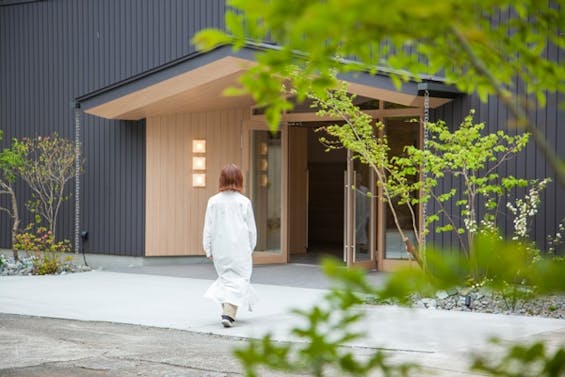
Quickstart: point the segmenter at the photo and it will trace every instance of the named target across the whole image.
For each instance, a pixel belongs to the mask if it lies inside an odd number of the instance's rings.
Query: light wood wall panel
[[[241,165],[242,152],[241,147],[241,133],[242,121],[248,118],[248,110],[218,110],[210,112],[179,114],[147,118],[146,225],[146,256],[204,255],[201,239],[206,206],[208,198],[217,192],[219,172],[224,165],[231,162]],[[192,188],[192,141],[196,138],[206,138],[206,168],[207,180],[205,188]]]

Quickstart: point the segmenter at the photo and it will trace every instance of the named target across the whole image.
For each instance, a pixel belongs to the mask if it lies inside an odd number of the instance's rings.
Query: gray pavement
[[[210,348],[200,348],[190,343],[185,344],[185,356],[202,353],[201,363],[212,354],[214,339],[228,348],[247,338],[257,338],[269,332],[278,341],[297,341],[290,334],[290,329],[301,324],[299,318],[289,313],[292,308],[307,308],[320,301],[326,292],[327,283],[315,266],[301,265],[255,267],[253,281],[261,300],[253,312],[242,311],[238,314],[237,327],[225,330],[219,323],[219,306],[201,297],[215,276],[211,265],[186,265],[180,266],[138,267],[121,271],[97,271],[56,276],[26,276],[0,277],[0,313],[29,317],[0,316],[0,330],[11,326],[5,322],[28,319],[41,328],[41,320],[33,317],[79,320],[69,327],[84,328],[83,344],[89,344],[103,338],[89,328],[93,324],[100,326],[124,326],[119,332],[132,333],[109,343],[106,352],[114,348],[126,350],[129,342],[136,350],[139,330],[132,330],[132,326],[144,326],[142,330],[155,332],[156,341],[167,342],[169,334],[177,334],[179,338],[203,336],[199,341],[208,344]],[[386,349],[395,360],[417,362],[435,375],[454,376],[468,376],[466,372],[469,354],[475,352],[493,352],[487,338],[495,336],[506,342],[525,342],[542,337],[554,346],[565,343],[565,320],[436,310],[421,310],[387,306],[365,306],[358,308],[367,315],[358,329],[368,336],[348,345],[362,356],[376,349]],[[8,368],[37,367],[39,361],[30,360],[25,350],[13,351],[10,342],[0,334],[0,375],[8,375]],[[206,369],[206,373],[233,373],[237,376],[240,372],[236,367],[222,372],[220,361],[217,367]],[[370,278],[377,284],[387,277],[381,274],[371,274]],[[24,344],[34,345],[34,340],[30,338]],[[54,359],[48,354],[44,360]],[[167,359],[165,349],[161,355]],[[25,361],[23,365],[18,364],[20,359]]]
[[[310,263],[291,263],[293,264],[265,265],[254,266],[252,279],[254,284],[262,284],[293,287],[303,288],[328,289],[331,285],[331,283],[322,272],[319,265]],[[217,276],[212,264],[210,263],[198,263],[194,264],[179,264],[159,265],[129,266],[114,266],[104,265],[103,270],[107,271],[167,276],[209,280],[215,280]],[[374,271],[369,271],[366,276],[369,282],[375,286],[379,286],[385,282],[388,274]]]

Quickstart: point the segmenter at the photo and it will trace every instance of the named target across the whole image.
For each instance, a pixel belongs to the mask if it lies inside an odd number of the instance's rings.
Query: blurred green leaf
[[[234,40],[229,35],[222,31],[215,29],[204,29],[196,34],[192,40],[192,42],[198,50],[209,51],[219,46],[231,43]]]

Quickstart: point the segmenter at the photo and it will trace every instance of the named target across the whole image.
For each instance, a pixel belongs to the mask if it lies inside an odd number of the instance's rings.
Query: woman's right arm
[[[212,235],[214,227],[214,213],[213,215],[214,209],[212,205],[211,205],[209,200],[207,206],[204,223],[203,236],[203,247],[207,257],[210,258],[213,256],[212,251]]]
[[[249,240],[251,248],[251,252],[253,252],[256,246],[257,239],[257,235],[256,224],[255,222],[253,209],[250,201],[248,201],[247,207],[247,219],[246,219],[248,230],[249,228]]]

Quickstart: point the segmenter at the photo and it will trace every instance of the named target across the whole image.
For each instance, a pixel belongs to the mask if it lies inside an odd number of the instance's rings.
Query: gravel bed
[[[565,319],[565,295],[554,295],[534,297],[527,299],[518,299],[512,302],[511,298],[504,298],[501,294],[490,291],[484,288],[461,288],[448,291],[440,291],[436,293],[435,297],[429,298],[414,297],[412,300],[412,306],[416,308],[453,310],[464,311],[516,315],[533,316],[538,316],[552,318]]]
[[[13,257],[7,257],[1,254],[0,255],[0,276],[27,275],[34,275],[33,261],[35,260],[35,256],[23,253],[20,253],[18,262],[14,261]],[[63,263],[57,273],[58,274],[74,273],[78,272],[91,271],[91,267],[69,263]]]

